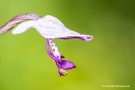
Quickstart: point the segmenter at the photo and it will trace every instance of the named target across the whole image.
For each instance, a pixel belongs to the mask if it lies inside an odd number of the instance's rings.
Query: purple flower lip
[[[58,55],[53,55],[55,54],[59,54],[59,52],[56,47],[58,46],[54,45],[53,41],[51,39],[47,39],[46,42],[46,46],[47,52],[52,59],[56,61],[55,62],[58,68],[58,73],[59,71],[60,76],[66,76],[67,74],[66,70],[69,70],[77,67],[73,64],[73,62],[66,60],[61,60],[66,57],[62,55],[57,56]],[[50,51],[49,47],[49,43],[51,47],[52,45],[52,48],[56,48],[54,51],[52,50],[54,53],[54,54]],[[60,58],[58,57],[60,56]],[[57,50],[57,51],[56,52],[56,50]]]

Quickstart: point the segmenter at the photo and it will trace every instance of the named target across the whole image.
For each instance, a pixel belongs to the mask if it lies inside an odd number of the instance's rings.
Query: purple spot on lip
[[[59,58],[59,56],[56,57]]]
[[[55,49],[52,50],[55,51]]]

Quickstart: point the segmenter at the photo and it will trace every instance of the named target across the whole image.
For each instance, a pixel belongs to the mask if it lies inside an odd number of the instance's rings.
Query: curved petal
[[[37,20],[37,25],[35,27],[40,34],[44,37],[46,38],[57,39],[65,39],[63,38],[67,39],[78,38],[82,40],[88,41],[92,39],[92,36],[88,35],[83,35],[79,33],[69,29],[65,27],[63,23],[61,21],[54,17],[49,15],[48,17],[48,15],[43,18]]]
[[[12,31],[12,34],[20,34],[24,32],[30,28],[33,28],[35,26],[36,22],[35,20],[29,20],[31,21],[27,21],[20,24]]]

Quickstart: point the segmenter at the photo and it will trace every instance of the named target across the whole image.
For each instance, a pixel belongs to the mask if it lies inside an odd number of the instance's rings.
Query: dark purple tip
[[[65,56],[61,55],[61,58],[65,58]]]

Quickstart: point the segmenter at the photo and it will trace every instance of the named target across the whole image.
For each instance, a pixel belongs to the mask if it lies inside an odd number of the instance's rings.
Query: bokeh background
[[[65,55],[66,59],[74,62],[77,67],[76,69],[70,70],[68,71],[68,75],[64,77],[60,77],[57,71],[57,68],[54,62],[48,55],[46,51],[45,44],[45,38],[40,35],[35,29],[31,29],[26,32],[22,34],[16,35],[12,35],[11,31],[5,34],[0,36],[0,90],[131,90],[135,89],[135,0],[0,0],[0,27],[13,17],[19,14],[23,14],[31,12],[44,16],[48,14],[52,15],[58,18],[69,28],[83,34],[94,35],[94,40],[87,42],[75,39],[71,40],[55,40],[60,50],[62,55]],[[102,85],[130,85],[130,88],[112,88],[102,87]]]

